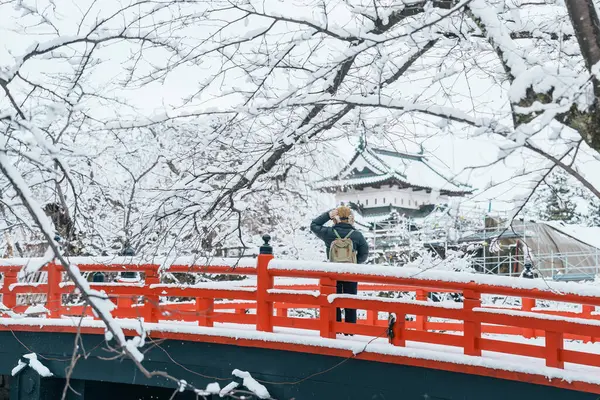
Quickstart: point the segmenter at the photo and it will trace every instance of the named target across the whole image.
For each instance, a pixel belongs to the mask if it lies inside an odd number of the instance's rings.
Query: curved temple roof
[[[380,183],[389,183],[409,187],[442,191],[446,194],[458,196],[471,193],[473,189],[467,185],[454,181],[432,167],[423,154],[416,154],[404,153],[368,146],[361,146],[346,167],[333,177],[316,183],[315,188],[320,189],[331,189],[339,187],[362,187]]]

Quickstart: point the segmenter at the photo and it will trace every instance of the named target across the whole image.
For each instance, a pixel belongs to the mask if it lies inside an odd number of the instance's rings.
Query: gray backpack
[[[357,263],[357,256],[354,250],[354,246],[352,241],[350,237],[354,230],[350,231],[346,236],[347,237],[342,238],[334,228],[333,230],[337,238],[331,243],[330,250],[329,259],[331,262],[346,263]]]

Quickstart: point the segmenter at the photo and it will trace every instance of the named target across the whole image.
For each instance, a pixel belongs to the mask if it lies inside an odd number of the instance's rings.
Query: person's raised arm
[[[323,225],[330,220],[330,212],[325,212],[316,218],[311,222],[310,229],[315,235],[321,239],[324,239],[325,234],[326,236],[327,228]]]
[[[367,261],[369,253],[369,248],[368,243],[362,234],[362,233],[358,232],[359,234],[357,250],[357,261],[360,265],[361,264]]]

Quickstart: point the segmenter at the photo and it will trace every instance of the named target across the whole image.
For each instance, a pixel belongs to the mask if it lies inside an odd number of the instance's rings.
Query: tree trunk
[[[570,19],[572,23],[584,61],[588,71],[593,72],[593,68],[600,60],[600,21],[596,10],[592,0],[566,0],[566,5]],[[600,81],[594,76],[592,80],[594,96],[595,98],[592,106],[587,113],[580,113],[573,108],[568,119],[571,127],[578,130],[584,140],[595,150],[600,151],[600,106],[598,103],[600,96]]]

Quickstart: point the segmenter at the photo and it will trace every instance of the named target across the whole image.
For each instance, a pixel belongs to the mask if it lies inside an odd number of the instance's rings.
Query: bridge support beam
[[[33,369],[28,367],[24,369],[10,379],[10,400],[49,400],[62,399],[63,391],[67,383],[65,379],[48,378],[43,378]],[[85,400],[85,381],[74,379],[69,380],[69,389],[67,389],[65,400]]]

